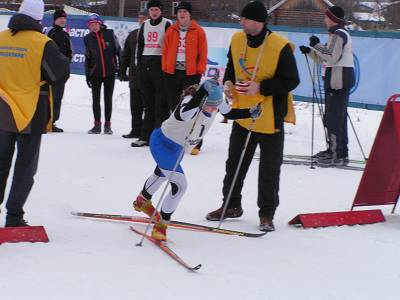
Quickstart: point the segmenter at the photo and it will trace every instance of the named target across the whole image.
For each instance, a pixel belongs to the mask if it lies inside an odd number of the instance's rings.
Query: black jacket
[[[137,63],[136,59],[137,43],[138,39],[139,29],[136,29],[130,32],[125,42],[124,48],[122,53],[120,67],[121,74],[126,74],[128,67],[129,69],[129,82],[130,88],[139,88],[139,79],[138,77],[139,73],[137,70]]]
[[[41,86],[39,100],[32,121],[22,133],[35,134],[46,133],[46,127],[50,117],[49,94],[49,84],[62,83],[68,79],[70,71],[70,62],[59,50],[57,46],[53,41],[49,41],[45,46],[42,58],[41,71],[41,80],[48,82]],[[21,14],[16,14],[10,19],[8,27],[12,30],[13,35],[17,35],[21,31],[29,30],[42,32],[42,27],[39,22],[28,16]],[[8,127],[7,131],[16,132],[15,124],[12,118],[12,113],[9,107],[0,98],[0,123],[2,128]]]
[[[71,61],[72,59],[72,47],[70,37],[68,33],[61,27],[57,25],[54,25],[48,32],[47,34],[57,45],[62,53]]]
[[[118,40],[114,34],[113,30],[107,28],[106,26],[102,25],[101,29],[98,33],[92,32],[84,37],[84,42],[86,50],[85,57],[85,69],[87,77],[101,77],[103,78],[113,76],[120,70],[118,65],[120,56],[120,48]]]
[[[280,129],[283,127],[283,122],[288,110],[287,102],[288,93],[297,87],[300,82],[296,61],[291,48],[288,43],[281,51],[279,58],[278,65],[274,77],[260,82],[260,94],[266,96],[273,96],[273,105],[275,121],[275,128]],[[229,48],[228,57],[228,62],[223,81],[224,83],[229,80],[236,83],[235,74],[231,51]],[[255,36],[248,36],[248,46],[254,48],[260,47],[266,34],[271,32],[265,27],[259,35]]]

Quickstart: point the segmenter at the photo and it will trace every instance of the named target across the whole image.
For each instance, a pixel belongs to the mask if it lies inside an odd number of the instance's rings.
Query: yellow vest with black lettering
[[[11,110],[17,131],[21,132],[31,123],[39,100],[40,88],[45,83],[41,81],[41,66],[44,49],[46,44],[50,39],[45,35],[35,31],[21,31],[13,36],[10,30],[0,32],[0,101],[4,101]],[[50,107],[50,112],[52,112],[52,104],[51,97],[49,97]],[[51,126],[51,116],[47,128]]]
[[[294,50],[294,46],[286,39],[278,34],[272,33],[266,38],[264,48],[261,45],[257,48],[252,48],[247,46],[247,38],[245,32],[236,32],[232,38],[231,45],[231,53],[234,66],[236,82],[241,81],[250,81],[260,52],[263,49],[255,77],[254,81],[259,82],[263,80],[274,78],[278,64],[281,51],[288,43]],[[256,121],[252,131],[268,134],[272,134],[276,132],[274,115],[273,100],[273,96],[265,96],[258,94],[252,96],[240,94],[234,91],[234,95],[233,108],[249,108],[261,103],[262,109],[262,115]],[[295,123],[295,118],[292,95],[289,92],[288,101],[288,111],[285,117],[285,122]],[[251,119],[235,120],[240,125],[245,128],[249,128],[251,124]]]

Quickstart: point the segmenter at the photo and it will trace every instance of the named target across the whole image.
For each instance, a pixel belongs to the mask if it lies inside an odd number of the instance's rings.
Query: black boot
[[[111,123],[110,121],[106,121],[104,127],[104,134],[112,135],[113,133],[112,129],[111,128]]]
[[[18,216],[8,215],[7,214],[5,227],[22,227],[29,226],[27,222],[24,220],[22,216]]]
[[[88,131],[88,134],[100,134],[101,132],[101,122],[97,121],[94,122],[94,127]]]
[[[331,152],[328,148],[327,150],[324,150],[317,153],[312,156],[313,159],[319,159],[319,158],[328,156],[332,153]]]
[[[144,147],[149,145],[148,141],[143,140],[139,139],[136,141],[131,143],[131,147]]]
[[[127,134],[122,135],[122,137],[127,139],[140,138],[140,133],[135,132],[133,129]]]
[[[58,127],[54,124],[52,126],[52,132],[56,133],[60,133],[64,132],[64,130]]]
[[[236,207],[238,208],[227,208],[226,213],[225,211],[224,219],[231,218],[237,218],[242,216],[243,215],[243,211],[241,207]],[[218,209],[209,213],[206,215],[206,219],[210,221],[219,221],[221,218],[223,210],[223,206]]]
[[[259,229],[260,231],[269,232],[275,231],[275,227],[271,218],[267,217],[260,217],[260,222]]]

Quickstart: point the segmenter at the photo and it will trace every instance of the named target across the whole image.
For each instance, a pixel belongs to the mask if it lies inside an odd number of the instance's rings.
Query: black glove
[[[311,52],[311,48],[303,45],[301,46],[299,46],[300,51],[304,54],[309,54]]]
[[[310,45],[312,47],[313,47],[319,43],[320,43],[320,41],[318,37],[313,35],[312,35],[309,40],[310,40],[309,46]]]
[[[91,77],[87,76],[86,77],[86,82],[88,87],[91,88],[92,88]]]
[[[127,76],[125,72],[121,72],[119,75],[119,79],[121,82],[128,81],[129,81],[129,77]]]

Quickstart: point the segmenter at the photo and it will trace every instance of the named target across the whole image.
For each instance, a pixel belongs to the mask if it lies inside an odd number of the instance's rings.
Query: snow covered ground
[[[170,246],[191,264],[203,263],[202,269],[195,273],[188,272],[150,243],[145,242],[143,247],[135,247],[140,238],[124,224],[76,218],[70,215],[70,211],[82,211],[125,214],[135,214],[130,206],[146,178],[153,171],[154,163],[147,148],[134,149],[121,135],[130,129],[129,94],[126,83],[117,83],[114,100],[113,127],[115,134],[111,136],[86,134],[92,125],[91,96],[82,76],[73,76],[68,83],[59,124],[66,132],[62,134],[49,134],[44,137],[36,182],[26,206],[26,219],[33,225],[45,225],[51,240],[49,244],[4,244],[0,246],[0,300],[95,299],[308,299],[399,299],[400,265],[399,257],[400,247],[400,215],[390,215],[390,207],[383,208],[388,222],[376,225],[313,229],[306,230],[287,226],[287,222],[299,213],[347,210],[351,206],[362,172],[333,169],[310,169],[306,166],[282,166],[280,205],[274,220],[278,231],[256,239],[169,229]],[[183,166],[188,176],[189,188],[173,218],[210,225],[204,218],[206,213],[220,206],[222,186],[230,126],[216,122],[206,138],[204,148],[199,156],[185,156]],[[258,163],[254,161],[247,176],[243,193],[244,217],[223,223],[225,228],[257,232],[258,221],[256,204]],[[311,118],[310,104],[297,104],[298,126],[287,126],[285,154],[308,154],[310,150]],[[365,150],[369,153],[382,113],[352,108],[351,115]],[[317,121],[316,151],[325,147],[319,118]],[[362,158],[354,137],[350,129],[351,158]],[[4,224],[4,213],[0,218],[0,223]]]

